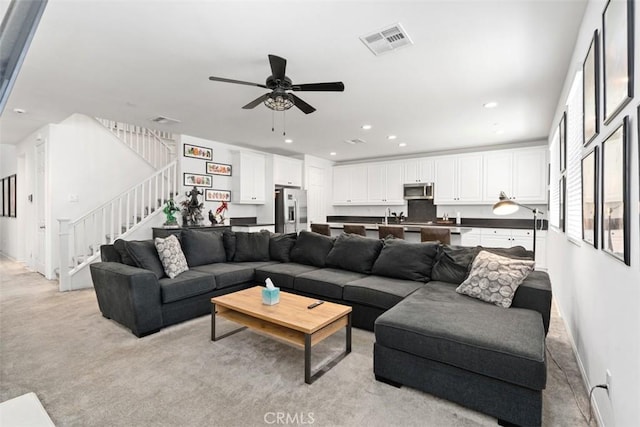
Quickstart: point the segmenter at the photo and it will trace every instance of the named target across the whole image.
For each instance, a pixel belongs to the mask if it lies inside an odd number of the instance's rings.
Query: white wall
[[[0,252],[12,258],[17,259],[17,251],[18,235],[17,224],[22,213],[18,210],[18,218],[8,217],[0,217]],[[0,144],[0,179],[17,173],[17,161],[16,148],[14,145]],[[22,183],[17,182],[18,192]]]
[[[600,144],[621,122],[624,115],[629,115],[631,120],[630,160],[631,165],[630,176],[631,214],[630,218],[631,254],[631,266],[627,266],[600,250],[579,242],[575,243],[567,240],[565,234],[552,229],[547,234],[548,265],[555,299],[569,333],[588,387],[605,382],[606,369],[612,373],[611,390],[597,390],[594,394],[594,405],[601,424],[607,426],[640,426],[640,301],[640,275],[639,212],[638,121],[636,110],[640,93],[637,84],[640,80],[640,30],[640,11],[636,1],[635,28],[635,68],[636,96],[608,127],[601,124],[600,135],[587,149]],[[557,109],[550,134],[554,132],[562,114],[570,87],[576,73],[580,71],[595,28],[602,32],[602,13],[606,4],[606,0],[594,0],[589,2],[566,78],[563,91],[559,97]],[[600,100],[602,113],[602,76],[601,72]]]

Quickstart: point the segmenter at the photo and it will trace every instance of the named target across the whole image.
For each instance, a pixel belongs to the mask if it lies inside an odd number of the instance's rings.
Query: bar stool
[[[404,227],[400,226],[387,226],[381,225],[378,226],[379,236],[380,239],[383,239],[392,234],[395,238],[401,239],[405,239],[404,232]]]
[[[450,229],[442,227],[422,227],[420,230],[421,238],[421,242],[438,241],[443,244],[451,244],[451,234]]]
[[[364,225],[359,225],[345,224],[343,229],[344,233],[355,234],[363,236],[366,236],[366,230]]]
[[[329,224],[324,224],[312,223],[311,226],[311,231],[320,234],[328,236],[331,236],[331,233]]]

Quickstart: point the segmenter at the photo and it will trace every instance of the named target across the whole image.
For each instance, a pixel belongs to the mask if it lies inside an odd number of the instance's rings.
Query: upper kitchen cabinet
[[[404,183],[408,184],[417,183],[430,183],[434,182],[434,161],[430,158],[421,158],[417,159],[406,160],[404,163]]]
[[[274,182],[275,185],[298,187],[302,187],[302,161],[297,159],[283,156],[274,155],[273,158]]]
[[[546,147],[535,147],[522,149],[487,152],[484,156],[484,181],[483,198],[486,203],[495,203],[503,190],[509,198],[521,203],[546,204],[546,181],[545,177],[546,165]]]
[[[232,199],[234,203],[247,204],[265,204],[265,183],[266,159],[264,155],[257,153],[245,151],[239,151],[233,153],[233,178]]]
[[[357,165],[335,166],[333,169],[333,205],[358,205],[367,204],[368,190],[368,185],[367,166],[362,164]]]
[[[369,164],[367,167],[368,183],[367,204],[390,205],[403,205],[405,202],[403,198],[403,164],[399,162],[388,162],[384,163]]]
[[[482,172],[483,164],[483,158],[482,154],[464,154],[462,155],[438,157],[434,159],[435,172],[434,187],[434,204],[477,204],[483,202]]]

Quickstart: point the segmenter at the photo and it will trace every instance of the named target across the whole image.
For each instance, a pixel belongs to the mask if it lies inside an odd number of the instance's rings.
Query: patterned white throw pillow
[[[514,295],[518,287],[526,278],[533,269],[535,264],[533,260],[515,259],[502,256],[486,251],[480,251],[473,261],[470,273],[466,280],[459,285],[456,292],[507,308],[511,306]]]
[[[180,243],[175,235],[171,235],[166,238],[155,238],[154,242],[161,262],[168,277],[173,279],[182,272],[189,270],[185,256],[181,248]]]

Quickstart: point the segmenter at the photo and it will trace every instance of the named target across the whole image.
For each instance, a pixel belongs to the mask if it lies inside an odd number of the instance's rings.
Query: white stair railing
[[[130,188],[111,200],[73,221],[59,219],[60,225],[60,290],[70,290],[69,284],[72,276],[99,257],[101,244],[111,243],[117,239],[125,237],[143,224],[151,217],[161,212],[164,205],[178,191],[177,168],[176,159],[144,181]]]
[[[95,119],[114,134],[114,135],[156,169],[158,169],[168,164],[174,157],[173,148],[164,141],[173,138],[172,134],[165,132],[161,132],[143,127],[100,118]]]

